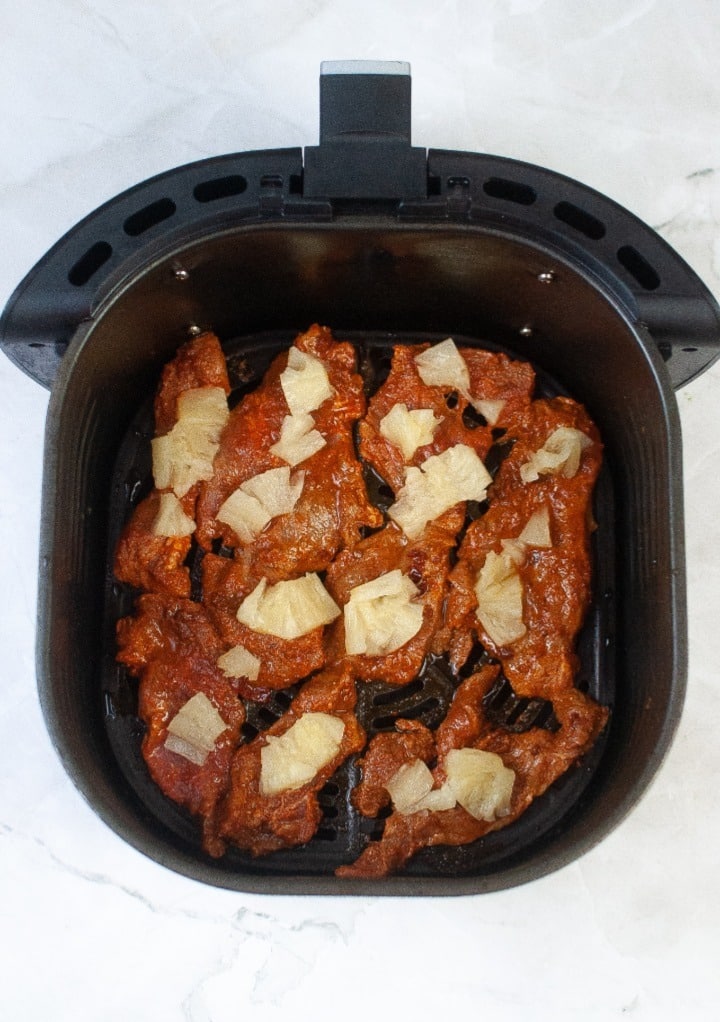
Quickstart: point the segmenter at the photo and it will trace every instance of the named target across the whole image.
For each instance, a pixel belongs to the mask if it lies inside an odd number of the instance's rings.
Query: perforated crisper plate
[[[165,797],[151,779],[140,752],[144,726],[137,716],[137,682],[115,660],[115,624],[120,617],[131,613],[136,592],[112,579],[112,558],[119,535],[133,508],[151,488],[150,440],[153,434],[152,393],[144,398],[118,452],[111,485],[106,580],[102,694],[105,726],[110,745],[136,810],[144,819],[149,815],[165,838],[201,861],[210,861],[202,849],[200,825],[188,812]],[[523,854],[558,831],[568,813],[579,803],[604,753],[607,732],[581,761],[570,769],[513,824],[464,847],[425,849],[414,857],[404,869],[404,875],[431,878],[480,876],[522,860]],[[324,814],[316,836],[307,845],[256,858],[233,847],[213,865],[230,873],[260,877],[309,878],[331,877],[338,866],[355,861],[367,843],[381,836],[384,819],[365,820],[351,806],[349,793],[360,778],[355,756],[330,779],[318,796]],[[598,702],[611,708],[614,702],[615,544],[613,529],[615,510],[610,466],[604,464],[596,488],[594,514],[599,527],[593,535],[593,601],[577,645],[581,664],[577,684]],[[453,675],[444,658],[432,658],[410,685],[399,687],[377,682],[358,682],[357,717],[369,736],[392,728],[397,718],[415,718],[434,729],[442,720],[461,678]],[[274,357],[295,339],[291,332],[240,337],[223,342],[232,386],[231,405],[257,386]],[[357,334],[334,330],[335,338],[354,342],[368,394],[372,394],[388,373],[393,344],[443,340],[439,335]],[[490,693],[485,706],[498,724],[519,731],[531,726],[555,727],[551,707],[542,700],[519,700],[502,680]],[[249,739],[270,725],[289,708],[298,686],[274,693],[265,704],[249,704],[243,735]],[[537,396],[551,397],[565,392],[537,366]],[[391,495],[380,479],[367,475],[372,500],[385,508]],[[477,346],[514,353],[495,344],[455,335],[457,346]],[[463,677],[486,656],[479,646],[462,672]],[[502,456],[502,440],[500,436],[488,459],[489,467]],[[188,559],[195,576],[202,553],[194,547]]]

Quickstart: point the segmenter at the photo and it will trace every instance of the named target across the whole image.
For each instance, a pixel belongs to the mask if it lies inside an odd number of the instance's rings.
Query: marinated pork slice
[[[328,660],[347,658],[357,677],[366,680],[380,680],[397,685],[407,684],[418,674],[427,655],[431,650],[435,632],[441,619],[452,550],[465,516],[464,505],[446,512],[428,526],[419,539],[411,542],[397,525],[391,522],[383,529],[365,538],[352,549],[340,552],[326,572],[325,585],[344,613],[329,629]],[[383,585],[384,580],[392,581],[393,575],[401,586]]]
[[[394,731],[379,733],[372,738],[358,763],[362,774],[362,780],[353,790],[351,795],[352,803],[361,814],[367,817],[375,817],[391,803],[390,794],[386,786],[402,767],[418,759],[427,764],[436,756],[434,734],[421,721],[397,719]]]
[[[355,717],[356,690],[352,674],[347,665],[336,665],[316,675],[304,684],[288,710],[277,722],[246,745],[238,749],[233,760],[230,785],[218,816],[217,838],[259,855],[307,843],[314,835],[323,817],[317,794],[348,756],[361,751],[365,741],[365,733]],[[310,722],[321,718],[336,728],[334,745],[328,747],[320,767],[308,739],[314,732],[309,727],[304,741],[287,737],[293,728],[303,721]],[[274,759],[275,776],[268,781],[264,757],[277,739],[282,743]],[[289,786],[279,791],[278,772]],[[263,793],[264,784],[271,789],[271,793]]]
[[[114,573],[118,580],[146,592],[164,593],[172,596],[189,598],[191,593],[190,571],[185,562],[191,547],[191,533],[173,536],[160,535],[155,532],[154,527],[160,513],[161,493],[154,489],[151,493],[137,505],[123,530],[115,552]],[[184,513],[192,514],[194,507],[194,494],[190,493],[180,503]]]
[[[508,807],[493,818],[478,818],[461,805],[439,810],[425,808],[404,813],[396,810],[387,818],[381,839],[370,843],[355,862],[337,869],[337,876],[352,878],[381,878],[402,868],[420,849],[442,845],[455,846],[471,843],[489,832],[510,825],[539,796],[593,745],[606,723],[608,712],[572,687],[558,694],[553,704],[559,727],[555,732],[535,727],[520,735],[492,725],[485,714],[483,700],[498,677],[498,667],[490,666],[467,679],[458,688],[445,721],[434,735],[437,764],[432,772],[436,792],[442,791],[447,784],[449,757],[455,750],[478,750],[499,757],[505,769],[514,773]],[[366,759],[373,762],[369,750]]]
[[[143,591],[167,593],[174,596],[189,597],[191,589],[190,573],[184,562],[191,548],[197,490],[196,484],[178,497],[167,487],[153,487],[149,495],[136,506],[120,537],[115,553],[114,570],[117,579]],[[215,388],[218,395],[227,395],[230,390],[225,360],[218,338],[214,334],[205,333],[187,342],[164,368],[154,402],[155,432],[158,437],[168,435],[178,421],[178,403],[182,395],[204,388]],[[175,504],[175,513],[170,524],[159,517],[164,498]]]
[[[154,403],[155,430],[157,435],[167,434],[177,422],[177,403],[179,395],[194,388],[215,387],[222,389],[228,396],[230,388],[225,358],[218,337],[210,332],[205,332],[191,339],[180,348],[174,358],[164,365]]]
[[[213,855],[219,853],[212,820],[217,802],[227,786],[232,755],[240,739],[240,729],[245,719],[245,709],[236,688],[218,667],[217,660],[226,648],[200,604],[159,594],[147,594],[139,598],[135,615],[121,620],[118,625],[118,659],[140,678],[138,714],[147,727],[142,743],[142,754],[152,778],[164,794],[202,819],[204,849]]]
[[[591,598],[591,566],[590,537],[593,526],[591,500],[603,453],[595,428],[580,405],[563,398],[536,401],[513,426],[514,447],[501,466],[490,491],[488,512],[470,524],[460,547],[457,564],[451,573],[445,624],[451,663],[458,671],[477,640],[502,663],[504,673],[519,695],[535,695],[541,687],[549,693],[568,684],[576,672],[575,643]],[[523,480],[535,472],[528,468],[551,436],[569,437],[576,446],[577,463],[540,471],[535,479]]]
[[[262,580],[251,574],[247,563],[207,553],[202,562],[203,599],[207,612],[228,647],[241,646],[260,662],[258,675],[255,679],[241,678],[236,681],[244,697],[262,700],[272,691],[287,687],[324,666],[326,659],[324,639],[325,626],[319,625],[293,638],[288,638],[252,626],[238,619],[238,612],[241,606],[257,589]],[[289,621],[297,609],[288,605],[285,619]]]
[[[351,344],[335,342],[329,329],[315,325],[297,338],[292,348],[275,359],[259,387],[233,409],[214,464],[214,477],[204,484],[198,506],[198,542],[208,550],[215,539],[236,550],[238,557],[251,562],[253,572],[272,581],[325,568],[337,551],[358,541],[363,528],[380,526],[382,514],[369,502],[361,469],[353,447],[353,426],[366,410],[363,383],[356,369],[356,356]],[[291,509],[277,516],[262,496],[257,505],[258,477],[289,466],[291,486],[297,484],[301,492]],[[232,526],[236,513],[240,515],[238,530],[252,530],[243,536]]]
[[[385,480],[395,493],[403,486],[408,465],[419,466],[427,459],[459,444],[469,446],[483,459],[493,443],[493,428],[503,428],[513,420],[515,414],[528,406],[536,379],[530,364],[513,361],[503,354],[470,348],[450,349],[451,363],[459,360],[460,380],[457,365],[423,370],[417,362],[447,343],[431,348],[428,344],[395,346],[389,376],[369,402],[368,411],[359,428],[359,448],[361,456]],[[425,420],[416,416],[423,413],[432,420],[424,427],[430,431],[429,436],[421,431]],[[425,383],[423,376],[429,380],[443,380],[447,382]],[[490,419],[478,411],[476,406],[483,407]],[[409,454],[416,439],[423,441]]]

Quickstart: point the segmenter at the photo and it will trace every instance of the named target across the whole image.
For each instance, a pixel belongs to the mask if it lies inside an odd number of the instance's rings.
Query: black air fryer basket
[[[668,749],[681,712],[686,681],[686,623],[680,430],[673,390],[705,370],[720,352],[720,309],[700,280],[662,239],[626,210],[577,182],[535,166],[489,155],[415,148],[410,145],[410,81],[407,64],[323,64],[320,143],[317,147],[247,152],[200,161],[155,177],[113,199],[77,225],[31,271],[12,296],[0,324],[0,340],[7,355],[39,383],[52,388],[47,424],[41,541],[37,658],[39,690],[47,725],[67,771],[92,808],[127,842],[174,870],[211,884],[241,890],[288,893],[457,894],[502,889],[543,875],[575,859],[611,831],[644,792]],[[458,344],[495,347],[534,363],[544,394],[569,393],[585,405],[601,431],[607,453],[595,504],[594,601],[580,641],[580,685],[611,710],[610,724],[595,748],[512,825],[464,848],[423,850],[399,876],[372,882],[338,880],[332,870],[354,859],[378,829],[349,808],[347,789],[358,778],[353,762],[320,793],[325,818],[316,838],[307,846],[256,860],[236,850],[216,861],[202,853],[198,825],[149,782],[139,750],[141,732],[132,684],[115,662],[114,622],[130,608],[131,596],[112,581],[111,552],[123,523],[148,484],[152,397],[160,369],[189,336],[209,327],[221,337],[236,387],[254,387],[275,353],[316,320],[356,343],[367,376],[383,370],[391,344],[453,337]],[[408,689],[362,685],[358,713],[370,735],[409,715],[435,727],[453,695],[453,678],[434,664]],[[494,712],[509,727],[539,723],[540,708],[498,693]],[[281,693],[249,722],[261,729],[288,707],[287,693]]]

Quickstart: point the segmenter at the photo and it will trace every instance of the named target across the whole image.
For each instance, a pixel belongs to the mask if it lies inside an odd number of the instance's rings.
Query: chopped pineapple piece
[[[247,480],[225,500],[217,513],[217,519],[230,526],[242,543],[250,543],[259,535],[272,518],[292,511],[300,496],[304,483],[304,472],[299,472],[291,480],[289,466],[283,466],[259,474]]]
[[[280,382],[291,414],[295,416],[314,411],[335,393],[330,383],[326,369],[322,361],[311,355],[301,351],[294,346],[289,349],[287,367],[280,376]]]
[[[289,640],[297,638],[331,622],[342,612],[324,587],[318,575],[314,573],[309,573],[297,579],[279,582],[271,587],[264,578],[240,605],[237,612],[237,619],[255,631]]]
[[[180,393],[177,400],[177,409],[178,421],[182,421],[192,427],[198,427],[202,426],[219,433],[227,420],[229,412],[225,392],[221,387],[211,386],[188,389]]]
[[[294,508],[303,490],[305,475],[303,471],[296,472],[291,478],[289,466],[282,466],[259,474],[250,478],[242,484],[241,488],[259,501],[271,517],[274,517],[291,512]]]
[[[481,399],[472,399],[471,403],[476,410],[482,415],[490,426],[495,426],[506,403],[505,400]]]
[[[510,645],[525,634],[527,630],[523,620],[523,588],[521,579],[517,572],[516,553],[514,548],[510,547],[499,554],[493,551],[489,552],[481,569],[475,587],[475,592],[477,599],[477,616],[484,629],[496,645],[501,647]]]
[[[415,357],[415,363],[422,381],[429,386],[449,387],[466,396],[469,395],[470,383],[469,372],[465,361],[451,337],[427,349]]]
[[[420,377],[426,385],[433,386],[449,387],[461,394],[485,419],[492,427],[496,424],[506,402],[502,399],[478,398],[472,395],[470,389],[471,383],[467,364],[451,337],[426,350],[414,358]]]
[[[246,678],[251,681],[257,680],[261,666],[261,661],[242,645],[236,645],[227,651],[218,658],[217,663],[226,677],[235,678]]]
[[[241,543],[246,544],[252,543],[270,521],[271,517],[261,503],[256,498],[239,487],[225,500],[218,510],[216,517],[219,522],[229,525]]]
[[[153,477],[156,487],[161,490],[170,489],[179,497],[184,496],[196,482],[212,478],[213,461],[218,448],[220,435],[229,415],[226,397],[222,388],[209,386],[185,391],[177,398],[178,420],[170,432],[152,440]]]
[[[180,755],[198,765],[203,765],[214,748],[218,737],[228,726],[224,721],[210,699],[202,692],[198,692],[188,700],[168,724],[168,735],[164,744],[167,749]]]
[[[456,797],[446,782],[439,788],[433,789],[418,803],[416,811],[425,809],[432,811],[442,811],[454,808],[457,803]]]
[[[431,443],[436,429],[442,420],[434,416],[432,409],[418,409],[408,410],[407,405],[403,403],[394,405],[379,423],[379,431],[382,436],[400,449],[406,463],[410,461],[418,448]]]
[[[260,793],[264,796],[275,795],[288,790],[295,790],[313,780],[317,773],[338,755],[345,729],[343,721],[336,717],[322,712],[308,712],[299,717],[291,727],[280,736],[269,735],[261,751]]]
[[[184,512],[180,502],[173,492],[166,492],[159,495],[159,509],[151,529],[152,535],[167,537],[184,537],[192,534],[196,528],[194,520]]]
[[[389,654],[404,645],[417,633],[423,623],[423,605],[414,601],[419,595],[419,591],[412,581],[397,568],[385,574],[352,589],[344,611],[345,647],[349,655],[361,655],[380,656]]]
[[[523,585],[517,570],[526,560],[528,547],[548,548],[552,546],[549,507],[545,505],[532,515],[517,538],[501,540],[502,553],[489,552],[479,573],[475,588],[478,603],[476,614],[486,632],[497,646],[509,646],[527,632],[523,619]]]
[[[319,431],[314,428],[314,420],[309,413],[287,415],[281,423],[281,432],[279,440],[270,448],[271,453],[282,459],[289,465],[294,466],[310,457],[326,445],[326,440]]]
[[[490,822],[509,814],[515,777],[515,772],[505,766],[500,756],[484,750],[469,748],[449,750],[445,760],[447,783],[459,804],[476,819]]]
[[[434,779],[430,770],[422,760],[415,759],[399,768],[385,786],[392,799],[394,809],[402,815],[407,815],[424,810],[441,811],[454,808],[457,803],[455,796],[447,784],[433,790]]]
[[[527,462],[520,467],[520,475],[524,484],[535,481],[544,475],[561,475],[567,478],[573,478],[578,471],[583,450],[591,445],[591,440],[584,432],[573,428],[561,426],[554,430],[539,450],[533,453]]]
[[[407,470],[404,484],[398,492],[396,501],[389,509],[388,514],[403,530],[410,540],[418,538],[428,523],[461,501],[470,500],[483,501],[492,478],[475,451],[466,445],[458,444],[437,455],[431,456],[419,467],[410,466]]]
[[[544,505],[541,509],[533,514],[529,519],[518,537],[518,542],[530,546],[542,548],[551,548],[552,542],[550,528],[550,514],[548,505]]]
[[[391,797],[394,809],[404,815],[417,811],[416,806],[433,788],[434,778],[428,766],[421,759],[417,758],[401,766],[385,786]]]

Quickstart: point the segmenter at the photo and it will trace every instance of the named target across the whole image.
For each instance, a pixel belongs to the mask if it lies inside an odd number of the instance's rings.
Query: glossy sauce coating
[[[205,851],[218,857],[232,844],[259,856],[310,842],[322,818],[317,792],[348,757],[360,754],[361,783],[349,795],[355,811],[372,818],[387,811],[390,801],[385,785],[401,765],[418,757],[431,766],[438,787],[444,781],[443,760],[450,749],[472,747],[497,752],[516,775],[510,814],[493,823],[475,820],[462,808],[387,817],[380,840],[370,842],[357,861],[339,868],[339,876],[379,877],[398,869],[421,847],[465,844],[513,820],[591,746],[607,721],[608,712],[574,687],[577,664],[575,643],[590,600],[591,498],[603,452],[596,429],[581,406],[569,399],[533,400],[534,373],[529,365],[481,349],[463,349],[474,398],[503,402],[495,423],[488,424],[456,389],[423,384],[414,360],[428,345],[397,345],[388,378],[367,401],[351,344],[335,342],[329,329],[315,325],[296,339],[295,346],[324,362],[334,393],[312,416],[327,445],[296,467],[305,473],[303,492],[293,511],[273,519],[252,543],[244,543],[216,517],[219,507],[241,482],[284,463],[271,451],[288,408],[280,382],[288,353],[277,356],[259,386],[231,411],[214,464],[214,478],[193,488],[181,503],[198,525],[194,538],[158,538],[150,532],[159,497],[155,490],[136,508],[117,547],[116,577],[141,591],[134,613],[118,623],[118,659],[140,680],[138,713],[147,726],[142,749],[150,774],[166,795],[201,818]],[[272,583],[316,571],[341,609],[354,587],[398,568],[415,583],[423,610],[422,627],[402,648],[383,656],[346,655],[342,619],[292,640],[256,632],[237,620],[237,609],[262,578]],[[440,422],[431,443],[417,450],[408,463],[414,465],[461,442],[491,463],[502,433],[503,458],[484,504],[469,517],[465,501],[445,512],[412,541],[369,499],[362,463],[370,466],[396,494],[403,484],[406,466],[398,448],[379,433],[379,422],[396,403],[432,410]],[[532,550],[518,570],[522,580],[525,635],[507,648],[496,647],[476,616],[475,581],[487,555],[518,535],[532,513],[549,508],[552,547]],[[403,687],[417,677],[430,654],[445,654],[458,677],[456,693],[440,726],[433,732],[421,722],[401,719],[369,741],[356,713],[357,688],[372,679]],[[307,784],[272,797],[259,794],[261,751],[269,735],[279,735],[310,710],[338,715],[346,725],[339,754]],[[173,428],[179,393],[211,381],[228,390],[216,338],[208,334],[183,347],[163,373],[155,404],[157,433]],[[207,695],[228,726],[201,767],[164,748],[168,722],[198,690]],[[580,429],[590,440],[574,478],[551,475],[523,484],[519,468],[559,424]],[[517,694],[550,701],[558,728],[533,727],[519,735],[491,720],[484,701],[502,672]],[[292,686],[295,694],[282,717],[249,741],[241,737],[247,709]],[[258,678],[227,678],[216,662],[225,651],[240,644],[261,661]],[[479,642],[494,662],[461,682],[458,674]],[[200,600],[190,600],[189,553],[200,559]]]

